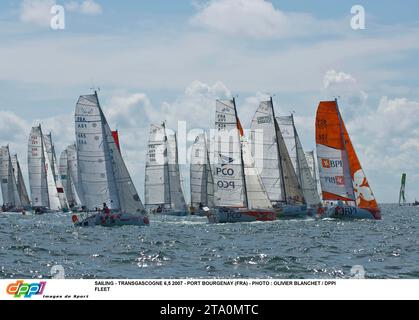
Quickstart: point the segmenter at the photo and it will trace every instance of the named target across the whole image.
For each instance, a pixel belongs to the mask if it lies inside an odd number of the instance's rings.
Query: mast
[[[97,90],[95,90],[95,94],[97,103],[101,118],[102,126],[102,133],[105,140],[106,138],[106,144],[104,140],[104,148],[106,154],[106,151],[109,155],[110,154],[108,142],[108,139],[105,128],[105,125],[107,125],[107,121],[102,110],[98,96]],[[121,209],[122,205],[121,204],[121,198],[118,191],[118,186],[116,182],[115,174],[113,166],[111,166],[112,176],[113,174],[113,180],[115,184],[116,192],[117,190],[116,195],[115,195],[118,201],[119,206],[120,207],[116,209]],[[113,155],[111,158],[112,162],[114,162]],[[112,199],[110,199],[111,203],[111,208],[112,206]],[[112,135],[111,139],[114,139]]]
[[[297,167],[296,170],[297,172],[300,185],[300,186],[304,191],[304,187],[302,186],[303,182],[302,173],[301,171],[300,160],[298,149],[298,142],[297,144],[298,134],[295,125],[294,120],[294,116],[291,112],[291,118],[294,134],[295,147],[296,159],[296,163]]]
[[[168,179],[169,197],[170,206],[172,209],[172,202],[171,185],[170,181],[171,179],[169,170],[168,159],[167,155],[169,150],[167,149],[171,146],[168,145],[168,141],[166,131],[166,126],[164,121],[162,124],[164,134],[165,148],[166,146],[165,159],[164,158],[165,163],[164,164],[165,168],[164,170],[166,171]]]
[[[241,142],[241,134],[239,131],[239,141],[240,149],[241,165],[243,180],[244,185],[245,203],[247,209],[248,207],[248,198],[247,189],[245,172],[244,165],[243,152]],[[238,126],[239,120],[236,105],[235,99],[233,96],[233,102],[236,120],[236,125],[237,129],[239,129]]]
[[[276,140],[278,156],[278,168],[280,172],[281,177],[281,181],[283,197],[285,203],[287,203],[287,199],[285,183],[284,174],[282,166],[282,158],[280,150],[279,141],[278,130],[280,130],[276,119],[272,96],[271,98],[270,96],[270,101],[272,110],[273,118],[275,129]]]
[[[40,133],[41,143],[41,151],[42,149],[41,156],[41,170],[44,170],[45,174],[45,178],[47,181],[47,170],[45,161],[44,138],[42,132],[41,124],[39,124]],[[49,193],[48,186],[48,182],[46,182],[47,187],[46,188],[47,198],[48,204],[48,208],[52,209],[51,208]],[[41,176],[42,178],[42,175]]]
[[[348,166],[350,172],[350,166],[348,158],[348,155],[346,147],[346,140],[344,136],[344,132],[342,124],[342,119],[341,114],[339,109],[338,100],[339,99],[335,98],[335,102],[336,104],[339,121],[339,123],[341,131],[341,138],[343,142],[344,149],[346,154],[345,161],[347,166]],[[353,194],[355,195],[355,192],[354,187],[352,182],[350,185],[352,193]],[[356,197],[354,201],[355,203],[356,206]]]
[[[313,176],[316,186],[317,193],[320,194],[320,191],[318,187],[318,180],[319,180],[317,176],[317,168],[315,160],[314,151],[314,149],[311,154],[313,163]],[[320,199],[321,201],[321,198]]]

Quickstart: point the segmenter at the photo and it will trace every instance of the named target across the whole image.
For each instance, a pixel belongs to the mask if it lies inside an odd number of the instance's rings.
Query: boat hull
[[[245,210],[237,209],[224,208],[220,209],[215,209],[208,213],[208,218],[210,223],[236,223],[245,222],[268,221],[272,221],[276,220],[276,213],[271,210]]]
[[[353,206],[343,205],[335,206],[326,208],[320,209],[320,215],[317,215],[321,218],[346,219],[344,220],[362,220],[366,219],[375,220],[381,220],[381,215],[379,210],[370,210]]]
[[[298,206],[286,205],[282,207],[277,209],[276,208],[276,212],[278,219],[290,219],[303,218],[307,218],[309,215],[309,209],[305,206]]]
[[[136,215],[124,213],[122,214],[109,214],[107,215],[99,213],[96,213],[80,220],[77,215],[73,215],[73,222],[76,227],[92,227],[96,226],[111,227],[117,227],[130,225],[139,226],[149,226],[149,220],[147,216],[143,215]]]
[[[162,215],[173,216],[182,217],[190,215],[188,211],[175,210],[169,209],[164,209],[161,211],[160,212],[155,209],[150,212],[150,213],[158,215]]]

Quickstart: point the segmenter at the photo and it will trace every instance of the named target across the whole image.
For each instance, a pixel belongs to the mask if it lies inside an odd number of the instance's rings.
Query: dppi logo
[[[322,159],[322,167],[325,168],[329,169],[332,168],[341,168],[343,167],[342,162],[341,160],[336,160]]]
[[[44,291],[47,282],[31,283],[32,284],[25,283],[24,284],[22,280],[20,280],[7,286],[7,294],[12,295],[16,298],[21,298],[22,296],[25,298],[30,298],[34,295],[42,295]]]

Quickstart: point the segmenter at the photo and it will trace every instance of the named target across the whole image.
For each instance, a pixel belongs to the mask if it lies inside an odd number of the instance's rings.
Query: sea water
[[[400,207],[396,205],[382,205],[383,221],[343,221],[331,219],[317,220],[312,219],[233,224],[209,224],[205,217],[182,217],[150,216],[151,227],[76,228],[72,226],[70,214],[48,214],[40,216],[24,216],[16,214],[0,214],[0,278],[56,278],[58,269],[60,277],[76,279],[105,278],[142,279],[175,278],[258,278],[291,279],[352,278],[356,270],[361,267],[367,278],[419,278],[419,207]]]

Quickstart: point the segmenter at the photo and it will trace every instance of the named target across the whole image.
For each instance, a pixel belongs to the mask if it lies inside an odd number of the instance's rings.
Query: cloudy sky
[[[120,131],[123,153],[138,189],[143,195],[145,150],[149,123],[166,120],[170,128],[177,129],[179,120],[185,122],[187,130],[180,138],[192,141],[199,128],[210,128],[214,117],[214,99],[236,96],[243,125],[247,127],[260,100],[273,94],[277,113],[285,115],[295,111],[299,132],[305,148],[314,149],[314,117],[319,100],[340,97],[340,107],[361,161],[379,202],[397,202],[401,172],[408,173],[408,195],[410,202],[419,197],[419,78],[419,2],[408,0],[399,3],[391,0],[375,1],[362,1],[254,0],[140,0],[119,1],[101,0],[7,0],[0,2],[0,145],[10,144],[11,152],[17,152],[26,172],[27,140],[32,124],[42,123],[44,131],[52,131],[58,153],[74,139],[73,111],[79,95],[89,93],[92,87],[100,87],[101,102],[110,123]],[[366,30],[351,29],[351,8],[357,4],[363,5],[366,13]],[[65,30],[54,30],[50,27],[51,7],[56,4],[65,7]],[[183,167],[185,190],[189,190],[188,167]]]

